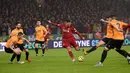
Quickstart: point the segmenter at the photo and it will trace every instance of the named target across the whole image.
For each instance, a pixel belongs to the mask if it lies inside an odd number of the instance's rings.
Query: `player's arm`
[[[55,26],[60,27],[60,24],[54,23],[52,23],[49,19],[48,22],[49,23]]]
[[[36,36],[36,29],[35,27],[35,31],[33,35]]]
[[[68,32],[70,31],[63,28],[62,31],[64,32]]]
[[[73,27],[73,30],[72,31],[78,35],[81,39],[83,39],[82,35]]]
[[[36,34],[37,33],[32,34],[35,36]]]
[[[10,37],[14,36],[14,31],[12,31],[9,36]]]
[[[25,38],[22,39],[24,40],[31,46],[33,45],[29,42],[30,41]]]
[[[47,32],[50,34],[53,32],[50,30]]]
[[[23,36],[25,36],[25,35],[23,30],[23,28],[21,32],[23,33]]]
[[[103,19],[100,20],[100,21],[105,23],[109,23],[110,22]]]
[[[130,29],[128,28],[126,31],[125,36],[126,38],[128,34]]]
[[[36,27],[33,35],[34,37],[32,38],[36,39],[36,35],[37,31],[36,33]]]
[[[128,23],[127,28],[130,28],[130,24],[129,25]]]
[[[130,24],[128,24],[124,23],[124,26],[127,27],[128,27],[125,34],[125,36],[126,38],[128,34],[130,29]]]

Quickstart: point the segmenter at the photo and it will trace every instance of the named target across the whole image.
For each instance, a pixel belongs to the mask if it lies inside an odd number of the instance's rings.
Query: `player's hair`
[[[39,21],[41,22],[41,20],[36,20]]]
[[[65,22],[73,22],[71,20],[67,19],[65,20],[63,21]]]
[[[36,21],[36,22],[39,21],[41,22],[41,20],[39,19],[37,20]]]
[[[112,18],[117,16],[115,15],[110,15],[105,18]]]
[[[112,15],[110,16],[111,18],[116,17],[116,15]]]
[[[24,33],[20,32],[19,31],[18,36],[22,36],[23,34]]]
[[[18,26],[16,25],[21,24],[19,20],[18,23],[17,21],[15,25]]]

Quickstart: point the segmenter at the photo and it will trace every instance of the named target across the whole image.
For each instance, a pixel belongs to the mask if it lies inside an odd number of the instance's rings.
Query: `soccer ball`
[[[79,62],[83,62],[84,58],[83,56],[79,56],[78,59]]]

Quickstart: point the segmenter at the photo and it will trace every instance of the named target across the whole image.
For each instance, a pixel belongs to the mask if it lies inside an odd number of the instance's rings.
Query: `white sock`
[[[128,57],[127,55],[127,59],[130,59],[129,55]]]

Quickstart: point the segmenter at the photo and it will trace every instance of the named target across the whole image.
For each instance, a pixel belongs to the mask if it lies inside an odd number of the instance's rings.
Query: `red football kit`
[[[55,26],[61,27],[60,28],[62,31],[62,35],[63,47],[66,47],[64,48],[73,46],[75,49],[78,45],[76,43],[76,39],[74,38],[73,33],[79,34],[78,35],[82,40],[82,37],[80,33],[71,25],[72,26],[68,26],[65,24],[52,24]]]
[[[50,39],[51,29],[52,28],[46,28],[47,32],[47,34],[45,38],[45,42],[46,41]]]

